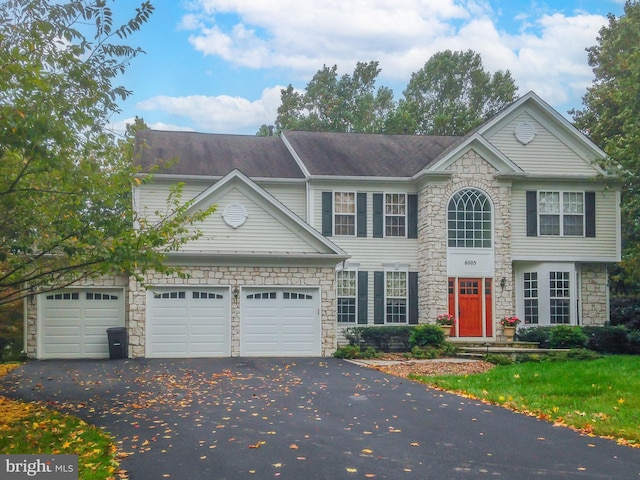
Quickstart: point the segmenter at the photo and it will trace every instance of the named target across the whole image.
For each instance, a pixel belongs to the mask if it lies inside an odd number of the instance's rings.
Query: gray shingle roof
[[[143,130],[136,133],[136,161],[146,173],[154,165],[164,165],[158,173],[201,176],[224,176],[236,168],[248,177],[279,178],[304,178],[304,174],[281,138],[276,136],[227,135],[172,131]],[[285,131],[284,136],[311,175],[358,177],[410,177],[434,162],[447,150],[461,141],[463,137],[449,136],[366,134],[294,131]]]
[[[282,178],[304,178],[303,173],[280,138],[260,136],[207,134],[190,132],[144,130],[136,132],[136,163],[142,166],[144,172],[148,172],[151,167],[158,164],[169,164],[161,168],[157,173],[183,175],[208,176],[224,176],[236,168],[249,177]],[[177,158],[176,162],[170,161]]]
[[[410,177],[432,163],[448,148],[460,141],[464,137],[450,136],[367,134],[291,131],[285,131],[284,135],[312,175]]]

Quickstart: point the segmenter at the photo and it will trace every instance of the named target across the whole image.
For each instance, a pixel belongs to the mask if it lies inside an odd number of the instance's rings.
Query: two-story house
[[[279,137],[266,137],[155,131],[137,132],[138,159],[144,171],[162,165],[153,182],[134,188],[134,208],[151,219],[163,208],[170,186],[183,181],[185,199],[194,198],[193,210],[217,204],[217,211],[198,227],[204,234],[167,259],[190,275],[186,277],[149,274],[147,289],[128,277],[102,279],[59,291],[41,293],[28,302],[26,318],[28,354],[38,358],[107,356],[105,327],[127,326],[130,356],[139,357],[245,356],[329,356],[342,339],[341,331],[349,326],[433,323],[438,314],[450,312],[456,317],[455,338],[491,341],[501,337],[500,317],[516,314],[525,326],[603,324],[608,318],[608,265],[620,260],[620,193],[598,166],[605,154],[534,93],[527,94],[465,137],[334,133],[286,131]]]

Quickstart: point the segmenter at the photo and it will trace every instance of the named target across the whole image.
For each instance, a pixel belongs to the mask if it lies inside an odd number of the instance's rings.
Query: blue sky
[[[561,113],[581,106],[581,98],[593,78],[584,49],[595,44],[598,31],[607,21],[606,14],[622,15],[624,0],[287,0],[154,0],[155,11],[148,23],[128,40],[128,44],[142,47],[147,54],[134,60],[119,81],[134,93],[121,105],[122,113],[111,118],[116,131],[136,116],[142,117],[152,128],[220,133],[255,134],[260,125],[274,123],[280,101],[280,90],[290,84],[302,90],[316,71],[326,65],[337,65],[340,74],[352,73],[356,62],[380,61],[379,85],[391,87],[399,100],[413,72],[419,70],[434,53],[444,50],[473,50],[481,54],[485,68],[491,72],[509,69],[522,95],[532,89]],[[133,15],[128,10],[134,2],[114,2],[118,15]]]

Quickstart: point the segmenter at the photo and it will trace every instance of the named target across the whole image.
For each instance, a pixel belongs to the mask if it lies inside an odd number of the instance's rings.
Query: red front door
[[[482,299],[483,291],[481,278],[459,278],[458,281],[458,332],[460,337],[479,337],[483,336],[482,322],[483,318],[482,308],[483,304]]]

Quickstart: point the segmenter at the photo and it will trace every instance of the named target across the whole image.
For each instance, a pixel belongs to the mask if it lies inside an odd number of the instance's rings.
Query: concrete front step
[[[536,342],[523,342],[515,341],[511,342],[489,341],[478,341],[458,340],[454,338],[449,338],[450,341],[456,345],[459,349],[463,350],[468,348],[485,349],[501,348],[534,350],[538,348],[539,344]]]
[[[511,357],[515,360],[516,356],[523,354],[544,355],[557,352],[570,351],[566,349],[552,349],[530,348],[519,348],[497,347],[490,347],[486,348],[482,347],[467,347],[463,349],[460,349],[456,356],[460,358],[479,359],[488,354],[506,355]]]

